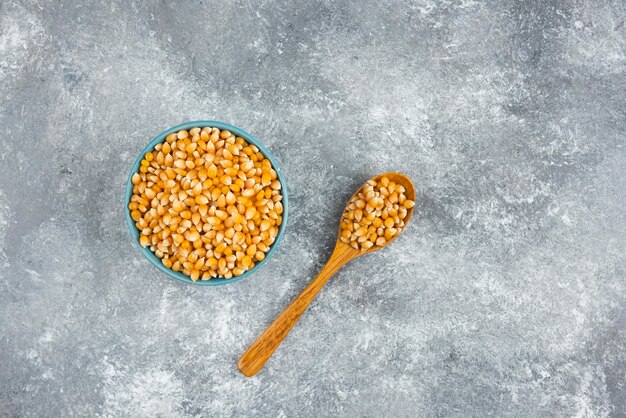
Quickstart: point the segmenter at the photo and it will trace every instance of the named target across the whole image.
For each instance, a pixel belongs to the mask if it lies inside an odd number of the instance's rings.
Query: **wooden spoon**
[[[413,207],[407,211],[407,215],[404,219],[405,226],[383,246],[376,246],[364,251],[358,250],[343,242],[338,238],[334,250],[326,264],[319,273],[302,292],[274,321],[249,348],[241,357],[238,362],[238,368],[245,376],[250,377],[256,374],[264,365],[293,327],[315,297],[335,272],[348,262],[362,255],[382,249],[398,237],[408,223],[413,213]],[[378,182],[381,177],[385,176],[395,183],[404,187],[406,198],[415,201],[415,189],[409,178],[403,174],[392,172],[380,174],[372,179]],[[355,196],[359,192],[360,188],[355,192]]]

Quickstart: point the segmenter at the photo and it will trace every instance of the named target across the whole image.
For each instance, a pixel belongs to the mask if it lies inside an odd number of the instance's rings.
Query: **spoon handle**
[[[245,376],[250,377],[256,374],[264,365],[294,326],[309,305],[332,275],[353,257],[352,248],[345,245],[338,244],[326,264],[319,273],[302,292],[273,322],[259,337],[239,359],[238,368]]]

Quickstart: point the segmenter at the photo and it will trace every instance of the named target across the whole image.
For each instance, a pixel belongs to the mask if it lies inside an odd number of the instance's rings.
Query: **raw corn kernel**
[[[400,233],[405,224],[405,220],[410,209],[414,207],[415,202],[406,198],[404,187],[393,182],[384,175],[379,181],[369,180],[350,200],[342,216],[340,227],[340,240],[358,250],[364,251],[369,249],[382,247]]]
[[[277,237],[283,211],[281,190],[282,186],[270,161],[263,156],[257,147],[226,130],[204,127],[181,131],[168,135],[165,140],[144,156],[139,171],[131,176],[133,191],[128,207],[131,217],[140,231],[139,243],[156,254],[166,268],[181,272],[194,280],[207,280],[218,277],[229,278],[240,276],[262,261]]]

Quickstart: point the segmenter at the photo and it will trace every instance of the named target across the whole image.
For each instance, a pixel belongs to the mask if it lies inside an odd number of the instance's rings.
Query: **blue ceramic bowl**
[[[207,286],[214,286],[237,282],[251,275],[270,259],[283,238],[288,218],[288,200],[286,182],[276,159],[263,145],[258,139],[241,129],[223,122],[202,120],[187,122],[173,127],[163,132],[150,141],[140,153],[132,167],[127,180],[125,192],[124,209],[126,221],[131,235],[136,246],[147,259],[159,270],[172,277],[186,283]],[[183,129],[188,130],[195,127],[207,127],[207,126],[229,131],[235,135],[244,138],[248,143],[256,145],[264,156],[270,160],[272,165],[275,170],[282,185],[281,189],[283,209],[282,220],[277,237],[267,253],[264,260],[256,264],[254,268],[237,277],[229,279],[219,278],[214,278],[206,281],[200,280],[193,282],[190,277],[165,267],[160,260],[149,248],[143,248],[139,243],[140,232],[136,227],[128,209],[133,187],[131,180],[132,175],[138,171],[140,163],[146,153],[153,150],[156,144],[164,142],[167,135]]]

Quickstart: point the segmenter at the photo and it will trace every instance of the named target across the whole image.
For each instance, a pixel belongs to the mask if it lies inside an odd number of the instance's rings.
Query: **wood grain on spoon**
[[[358,250],[343,242],[338,238],[333,252],[325,265],[320,272],[301,293],[273,322],[259,337],[240,358],[238,362],[238,368],[244,375],[250,377],[256,374],[264,365],[276,349],[282,342],[315,297],[335,272],[348,262],[362,255],[379,250],[385,247],[400,235],[402,230],[382,246],[376,246],[364,251]],[[409,178],[403,174],[390,172],[374,177],[373,180],[377,181],[384,176],[395,183],[404,187],[407,199],[415,201],[415,189]],[[405,229],[413,213],[413,208],[410,208],[404,220]],[[355,192],[355,196],[359,192],[360,188]]]

